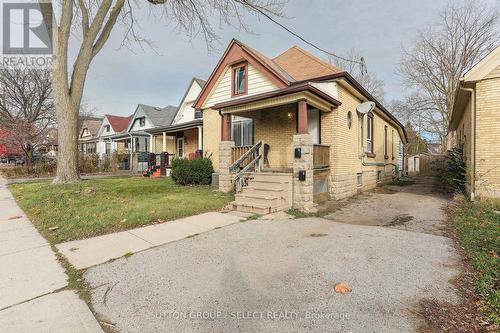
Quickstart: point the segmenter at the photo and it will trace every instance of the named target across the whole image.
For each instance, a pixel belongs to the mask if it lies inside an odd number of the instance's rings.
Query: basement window
[[[360,186],[362,186],[363,179],[362,178],[362,173],[357,173],[357,184],[358,188]]]

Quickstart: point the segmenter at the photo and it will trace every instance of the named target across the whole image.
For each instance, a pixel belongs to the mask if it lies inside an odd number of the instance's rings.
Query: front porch
[[[328,194],[328,177],[330,165],[331,138],[327,137],[328,128],[323,129],[321,124],[329,124],[331,112],[338,104],[330,100],[325,100],[307,93],[302,93],[255,101],[248,97],[235,104],[237,101],[218,106],[221,113],[221,142],[219,148],[219,189],[223,191],[236,191],[236,200],[233,204],[235,209],[264,213],[285,209],[293,207],[305,211],[314,210],[314,202]],[[246,136],[244,127],[240,129],[242,122],[251,122],[251,126],[247,126],[247,132],[251,129],[251,135]],[[249,141],[239,140],[240,132],[243,138],[252,137]]]
[[[173,158],[184,158],[193,159],[199,156],[203,156],[203,123],[201,118],[193,121],[160,128],[155,128],[148,130],[150,137],[150,144],[149,151],[157,155],[156,167],[159,167],[161,176],[168,175],[170,171]]]

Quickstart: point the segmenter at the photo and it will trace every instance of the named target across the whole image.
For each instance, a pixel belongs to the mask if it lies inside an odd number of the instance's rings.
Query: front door
[[[184,157],[184,138],[182,137],[178,138],[177,139],[177,156],[180,158]]]

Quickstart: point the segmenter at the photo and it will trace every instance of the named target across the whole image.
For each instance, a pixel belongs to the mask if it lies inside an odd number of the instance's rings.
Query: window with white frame
[[[247,93],[247,63],[241,63],[243,64],[234,65],[232,68],[232,80],[233,78],[232,87],[232,95],[234,96],[243,95]]]
[[[388,128],[386,124],[384,127],[384,158],[387,159],[388,157]]]
[[[368,114],[367,121],[367,152],[373,154],[374,150],[373,143],[373,114]]]

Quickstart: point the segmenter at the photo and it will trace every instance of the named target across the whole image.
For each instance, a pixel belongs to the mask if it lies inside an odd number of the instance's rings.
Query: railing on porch
[[[234,180],[235,187],[236,193],[240,192],[243,186],[245,186],[246,180],[243,176],[252,169],[256,172],[260,172],[262,168],[263,156],[263,144],[261,140],[258,143],[251,147],[234,147],[232,153],[232,157],[234,162],[229,166],[229,171],[232,173],[236,173]],[[234,160],[237,155],[240,155]]]
[[[313,147],[313,168],[316,169],[320,169],[329,167],[330,155],[330,146],[328,145],[315,144]]]
[[[232,150],[231,160],[231,164],[233,164],[243,155],[249,151],[252,147],[253,146],[240,146],[236,147],[233,147]],[[243,161],[242,160],[242,165],[244,166],[251,161],[250,157]]]

